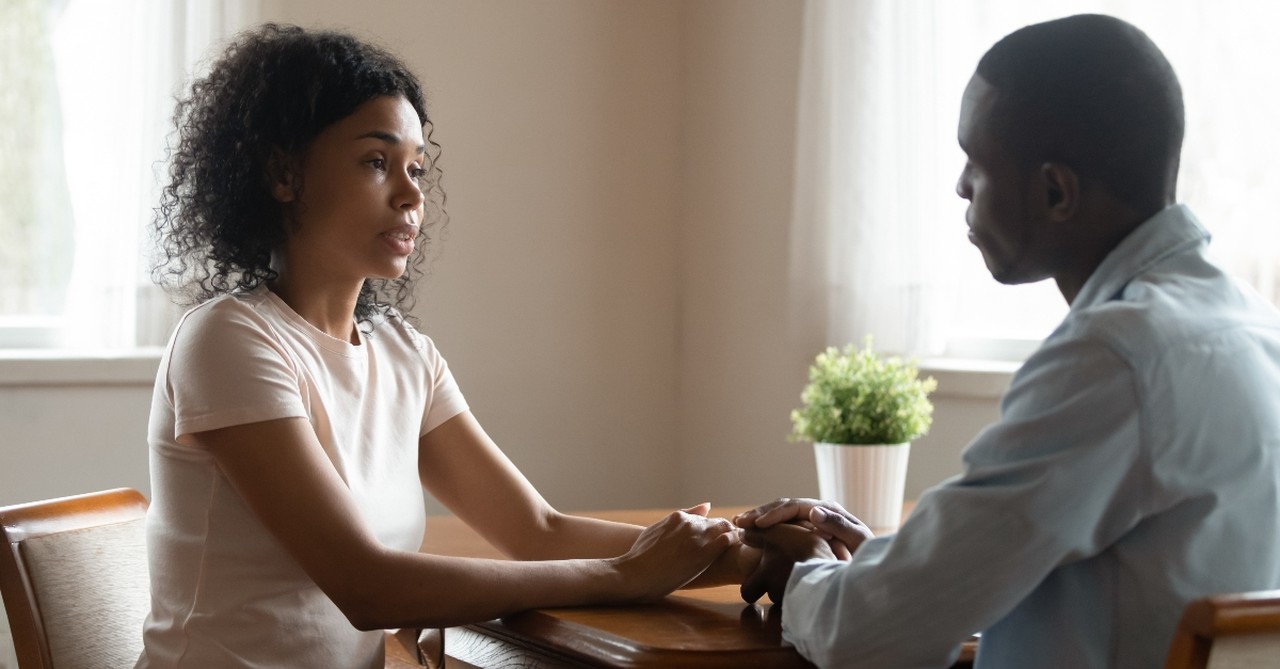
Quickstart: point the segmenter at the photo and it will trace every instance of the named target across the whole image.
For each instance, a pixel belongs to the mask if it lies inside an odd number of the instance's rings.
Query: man
[[[838,505],[810,500],[779,500],[739,516],[748,543],[766,549],[760,568],[742,587],[748,602],[766,593],[782,606],[783,634],[801,653],[824,668],[948,666],[964,640],[980,630],[978,667],[1161,667],[1183,605],[1204,594],[1280,588],[1280,319],[1275,309],[1206,259],[1207,233],[1174,197],[1184,121],[1180,87],[1168,61],[1142,31],[1113,17],[1082,15],[1029,26],[1002,39],[983,57],[963,96],[958,136],[967,158],[956,189],[968,202],[969,234],[995,279],[1009,285],[1053,278],[1070,306],[1069,315],[1015,376],[1002,404],[1001,418],[965,449],[963,474],[926,492],[897,535],[876,538]]]

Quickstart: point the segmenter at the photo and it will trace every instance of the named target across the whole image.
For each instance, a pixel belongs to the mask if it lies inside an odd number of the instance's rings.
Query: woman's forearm
[[[515,561],[449,557],[390,551],[374,568],[375,573],[358,580],[363,582],[350,593],[329,593],[353,625],[362,630],[401,627],[444,627],[492,619],[531,608],[577,606],[632,599],[635,595],[617,569],[608,559],[585,559],[541,561]]]
[[[644,528],[635,525],[566,514],[558,514],[543,539],[515,558],[541,560],[592,557],[613,557],[626,553]],[[733,546],[685,587],[697,588],[740,584],[747,574],[753,571],[759,559],[759,551],[738,543]]]
[[[737,542],[736,530],[724,519],[708,519],[696,513],[674,512],[650,527],[640,530],[627,550],[615,557],[536,561],[514,561],[448,557],[386,550],[373,555],[363,554],[357,577],[330,584],[326,591],[353,624],[362,629],[444,626],[487,620],[526,609],[655,600],[690,582]]]
[[[568,514],[553,512],[539,532],[533,534],[511,557],[524,560],[549,560],[579,558],[610,558],[624,554],[629,550],[644,529],[640,526]]]

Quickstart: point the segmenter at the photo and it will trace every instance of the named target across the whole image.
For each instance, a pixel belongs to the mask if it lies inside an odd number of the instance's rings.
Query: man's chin
[[[999,263],[984,253],[983,257],[987,268],[990,274],[995,281],[1003,285],[1018,285],[1035,281],[1025,276],[1021,273],[1012,265]]]
[[[983,249],[979,247],[982,254],[985,265],[993,279],[1002,284],[1011,285],[1009,268],[999,263],[994,259]]]
[[[1052,278],[1052,277],[1043,273],[1031,273],[1024,271],[1019,268],[1006,266],[1004,267],[994,268],[988,263],[988,269],[993,279],[1002,285],[1011,286],[1031,284],[1036,283]]]

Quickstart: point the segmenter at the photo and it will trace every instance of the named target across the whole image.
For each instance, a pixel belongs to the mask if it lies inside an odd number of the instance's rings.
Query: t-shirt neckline
[[[360,343],[356,344],[332,336],[312,324],[298,314],[282,299],[267,287],[263,287],[266,297],[270,301],[286,320],[299,329],[324,349],[346,356],[356,357],[362,354],[366,338],[353,318],[352,327]]]

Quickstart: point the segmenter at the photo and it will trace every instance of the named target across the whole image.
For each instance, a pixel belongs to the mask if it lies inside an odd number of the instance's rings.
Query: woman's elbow
[[[378,588],[367,583],[349,583],[335,587],[321,588],[333,603],[356,629],[363,631],[391,628],[397,626],[387,621],[386,604],[377,592]]]
[[[405,586],[409,579],[391,574],[391,570],[383,570],[380,575],[322,589],[354,628],[363,631],[409,627],[445,627],[472,620],[457,620],[456,611],[439,606],[440,601],[428,596],[417,596],[412,588]]]
[[[403,597],[405,578],[396,574],[393,561],[386,560],[386,554],[352,556],[343,564],[336,564],[311,575],[317,586],[355,628],[364,631],[404,626],[391,619],[395,606],[394,596],[398,590]]]

